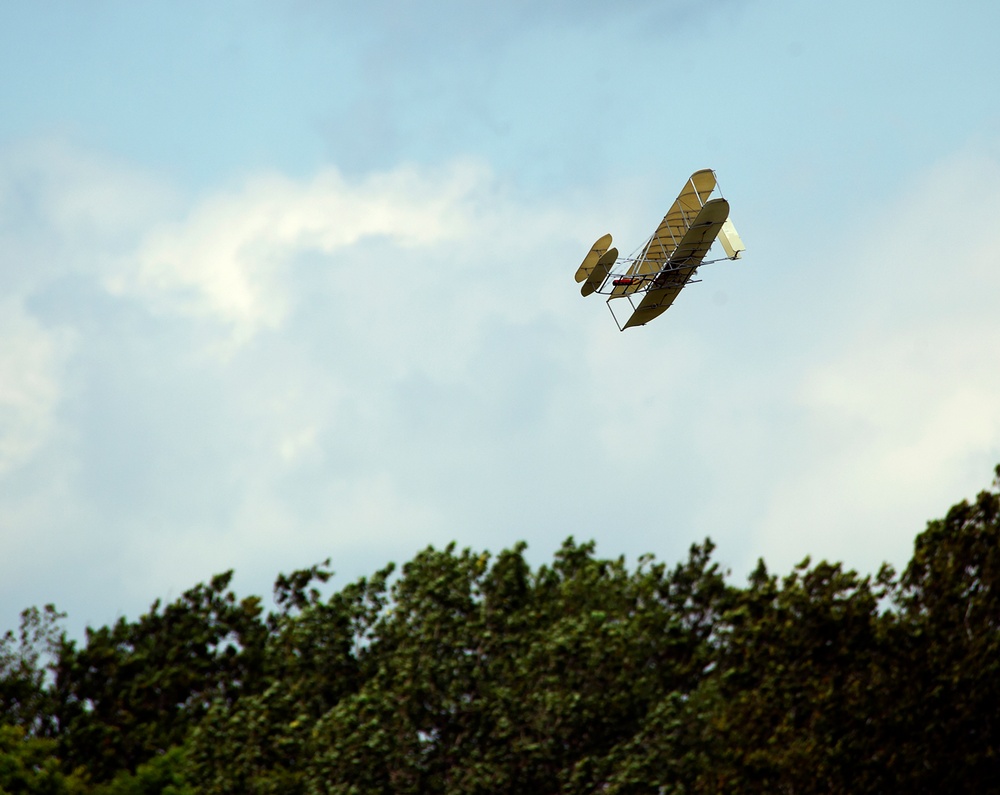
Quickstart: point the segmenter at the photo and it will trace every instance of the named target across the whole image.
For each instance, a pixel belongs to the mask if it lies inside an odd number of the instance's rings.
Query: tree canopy
[[[996,791],[1000,725],[1000,465],[992,489],[956,505],[917,536],[912,559],[900,574],[888,567],[864,576],[827,561],[804,561],[786,576],[773,575],[762,560],[745,585],[734,584],[714,560],[711,540],[692,545],[687,559],[671,567],[647,555],[630,567],[623,558],[599,558],[594,543],[568,539],[550,562],[533,569],[521,543],[499,553],[429,547],[397,570],[393,565],[328,594],[329,561],[276,578],[273,611],[265,614],[261,597],[237,598],[228,571],[133,620],[89,630],[79,643],[66,638],[55,606],[25,610],[20,627],[0,639],[0,793],[92,793],[99,795],[226,793],[778,793]]]

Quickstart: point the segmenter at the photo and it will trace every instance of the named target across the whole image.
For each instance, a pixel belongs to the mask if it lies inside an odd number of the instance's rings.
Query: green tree
[[[995,469],[994,491],[982,491],[973,502],[964,501],[952,507],[943,519],[931,521],[916,539],[913,558],[902,575],[897,599],[901,612],[886,680],[898,705],[888,726],[886,739],[897,751],[890,761],[894,781],[913,792],[998,791],[996,772],[1000,767],[1000,465]]]
[[[648,558],[632,573],[621,560],[597,560],[593,544],[578,545],[569,539],[552,564],[532,573],[523,558],[524,544],[502,553],[491,568],[488,554],[427,549],[406,565],[392,589],[391,607],[373,628],[371,641],[361,656],[362,686],[328,712],[316,726],[314,749],[308,765],[307,784],[315,792],[461,792],[592,791],[603,784],[609,766],[606,756],[635,733],[660,696],[695,686],[708,659],[709,640],[729,594],[721,573],[709,561],[711,546],[693,548],[691,560],[671,573]]]
[[[655,759],[644,766],[654,776],[657,759],[678,771],[673,792],[993,792],[1000,746],[1000,498],[1000,466],[994,492],[982,492],[973,503],[961,502],[917,537],[912,560],[900,578],[887,566],[874,578],[861,578],[835,564],[802,565],[780,582],[761,564],[719,627],[716,661],[692,697],[662,711],[643,744]]]
[[[233,702],[218,698],[193,734],[189,752],[191,775],[206,792],[293,795],[303,791],[303,768],[307,757],[313,750],[313,728],[318,720],[359,687],[358,652],[385,603],[386,582],[392,571],[391,565],[371,578],[353,583],[323,602],[313,583],[326,582],[330,575],[326,563],[279,577],[275,585],[275,601],[281,610],[268,618],[270,632],[264,652],[260,687]]]
[[[812,567],[807,559],[782,581],[768,573],[762,561],[726,619],[727,628],[718,663],[702,690],[715,693],[710,719],[713,737],[711,761],[695,779],[704,791],[802,793],[868,791],[864,784],[872,778],[871,765],[878,765],[871,715],[886,706],[878,697],[882,627],[878,606],[892,572],[885,568],[874,585],[871,580],[824,561]]]
[[[63,641],[64,634],[59,623],[65,616],[49,603],[41,611],[34,607],[24,610],[21,615],[19,632],[7,631],[0,640],[0,722],[18,726],[29,736],[44,736],[52,733],[54,720],[51,695],[47,686],[47,675]]]
[[[174,747],[165,753],[156,755],[138,766],[135,771],[122,770],[109,782],[97,785],[90,789],[87,795],[197,795],[188,783],[186,775],[187,761],[182,747]]]
[[[238,694],[257,686],[262,652],[267,630],[261,618],[260,600],[255,596],[239,602],[228,588],[231,571],[215,576],[208,585],[198,585],[161,610],[159,601],[135,623],[121,619],[112,627],[86,630],[86,643],[79,650],[73,641],[63,641],[56,669],[55,696],[61,757],[69,768],[84,767],[97,782],[110,779],[121,769],[134,771],[139,764],[182,743],[189,729],[202,717],[213,698],[233,702]]]
[[[60,761],[55,753],[56,744],[54,740],[29,735],[23,726],[9,724],[0,724],[0,795],[82,795],[85,787],[76,777],[68,776],[61,770]]]
[[[728,585],[707,540],[672,569],[645,556],[635,566],[595,556],[594,544],[566,541],[550,564],[531,569],[522,543],[499,554],[427,548],[395,574],[392,566],[323,598],[320,586],[330,581],[329,561],[276,579],[276,611],[263,618],[259,598],[236,599],[228,572],[139,618],[88,632],[82,648],[64,639],[55,608],[24,611],[20,631],[0,638],[0,792],[105,795],[191,795],[195,792],[300,795],[326,793],[774,793],[994,792],[1000,747],[1000,466],[992,490],[956,505],[917,537],[912,560],[899,577],[889,566],[866,578],[835,563],[805,561],[784,578],[770,573],[762,560],[744,588]]]

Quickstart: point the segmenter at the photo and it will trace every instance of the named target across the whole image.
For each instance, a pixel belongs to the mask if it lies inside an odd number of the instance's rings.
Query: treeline
[[[633,566],[596,556],[594,545],[567,541],[549,564],[534,569],[525,561],[523,543],[498,554],[428,548],[394,574],[391,566],[325,597],[328,562],[277,579],[274,610],[265,614],[259,597],[237,598],[226,572],[139,618],[88,631],[82,644],[65,638],[55,608],[25,610],[20,630],[8,632],[0,647],[0,789],[5,793],[116,795],[250,793],[924,793],[1000,791],[1000,465],[993,490],[955,506],[916,538],[913,558],[900,574],[887,567],[864,578],[835,564],[805,562],[781,578],[760,563],[745,586],[732,585],[712,558],[712,542],[692,546],[688,559],[672,568],[647,557]]]

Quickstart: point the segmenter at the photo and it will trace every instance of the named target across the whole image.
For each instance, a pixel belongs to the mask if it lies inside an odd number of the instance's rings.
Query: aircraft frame
[[[630,256],[620,258],[609,234],[597,240],[576,273],[576,282],[583,282],[580,293],[585,296],[595,293],[606,296],[609,309],[620,331],[645,324],[667,310],[684,287],[702,280],[693,278],[699,267],[726,259],[737,260],[746,249],[729,216],[729,202],[720,195],[714,170],[703,169],[692,174],[652,236]],[[631,309],[630,315],[622,323],[611,302],[625,297]],[[707,258],[716,240],[722,245],[725,255]]]

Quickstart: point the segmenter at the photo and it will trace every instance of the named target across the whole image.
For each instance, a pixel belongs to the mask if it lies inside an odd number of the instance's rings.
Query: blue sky
[[[110,622],[232,567],[241,592],[268,593],[275,574],[331,557],[341,582],[447,541],[496,552],[523,538],[539,563],[568,535],[597,540],[601,554],[679,559],[691,543],[710,535],[738,580],[762,557],[780,572],[809,554],[873,572],[883,560],[903,566],[924,523],[987,485],[1000,452],[1000,274],[993,238],[1000,207],[999,7],[993,2],[698,2],[322,3],[0,3],[0,525],[0,618],[11,627],[20,608],[51,601],[70,613],[70,628]],[[571,276],[594,239],[609,231],[625,253],[646,239],[692,170],[714,167],[748,250],[742,262],[712,264],[656,323],[620,334],[599,299],[582,300]]]

